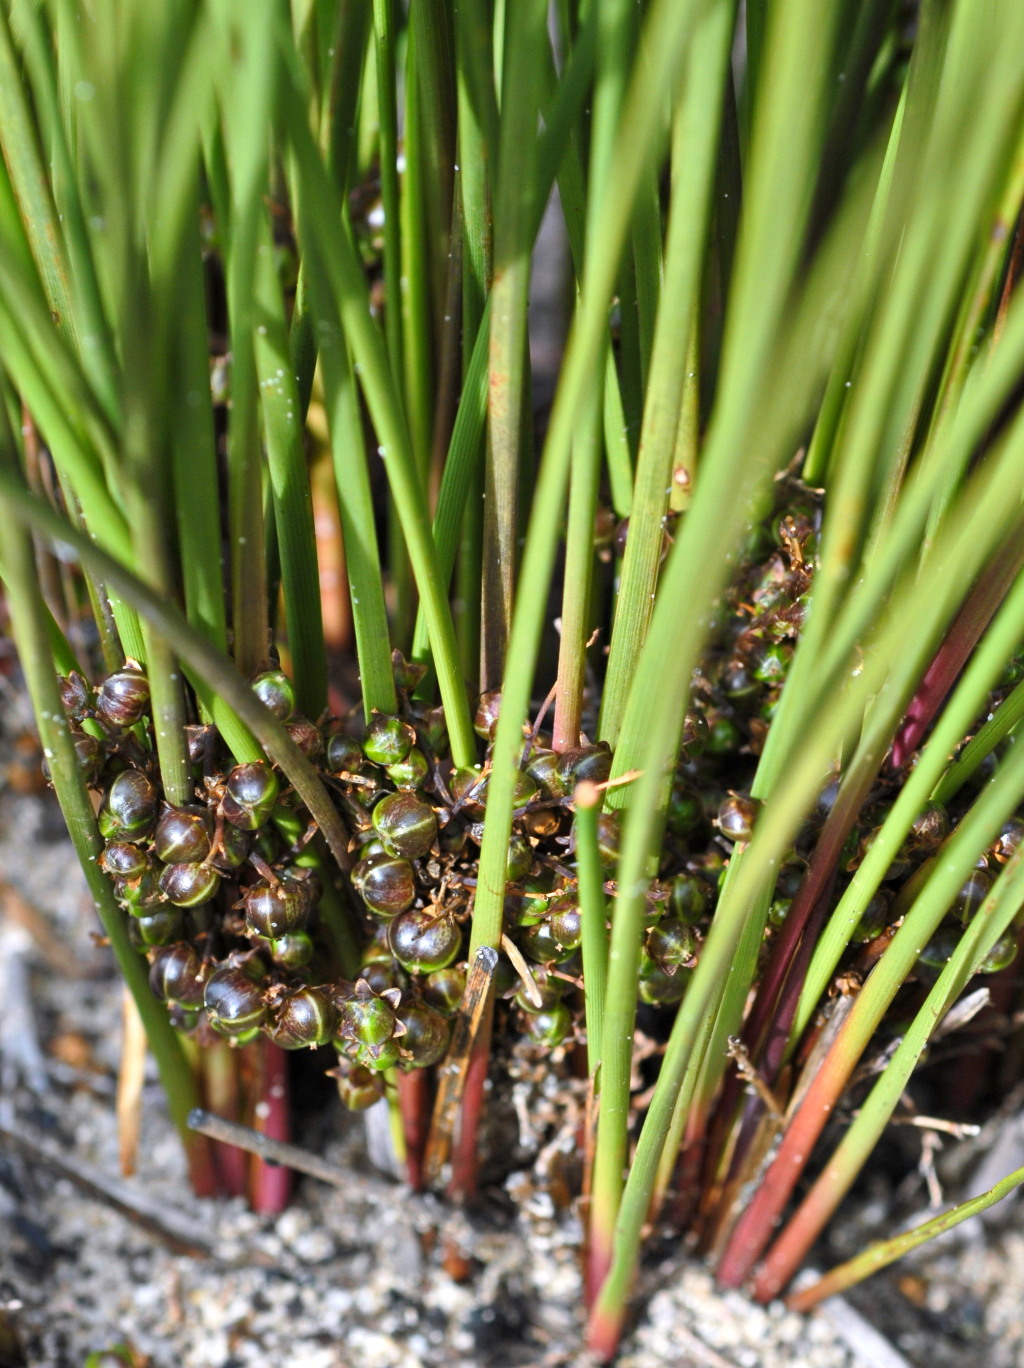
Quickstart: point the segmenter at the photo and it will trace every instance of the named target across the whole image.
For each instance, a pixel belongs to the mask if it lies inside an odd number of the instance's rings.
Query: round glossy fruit
[[[670,905],[674,915],[687,924],[694,925],[701,921],[707,912],[710,900],[710,891],[705,881],[695,874],[679,874],[672,881],[670,895]]]
[[[527,957],[540,964],[552,964],[565,963],[575,952],[576,946],[565,946],[559,942],[552,927],[550,920],[545,920],[525,930],[517,939],[520,948]]]
[[[759,806],[756,800],[749,797],[733,794],[720,804],[717,816],[716,823],[723,836],[732,841],[747,841],[751,837]]]
[[[270,670],[257,675],[252,681],[251,687],[259,699],[273,714],[278,720],[285,721],[291,716],[295,708],[295,698],[293,685],[287,676],[281,670]]]
[[[435,970],[427,975],[422,985],[423,1000],[444,1016],[453,1016],[459,1008],[466,986],[466,969],[462,966],[451,965],[442,969]]]
[[[193,907],[210,901],[218,891],[221,875],[212,866],[198,863],[182,862],[165,866],[160,876],[160,888],[169,901],[179,907]]]
[[[272,1021],[268,1033],[274,1043],[286,1049],[312,1048],[326,1044],[334,1037],[338,1016],[327,989],[311,986],[302,986],[289,993],[275,1004],[272,1010]]]
[[[473,722],[474,729],[478,736],[488,741],[492,740],[500,712],[502,695],[500,691],[493,691],[482,694],[478,702]]]
[[[367,726],[362,747],[365,755],[370,761],[383,766],[390,766],[404,759],[415,744],[416,737],[414,728],[397,716],[381,713],[372,716]]]
[[[101,868],[110,878],[131,879],[140,877],[150,866],[149,856],[138,846],[128,842],[109,842],[97,860]]]
[[[291,932],[283,936],[265,941],[267,951],[276,966],[289,970],[298,970],[309,964],[314,955],[314,944],[307,932]]]
[[[358,862],[352,872],[352,882],[368,908],[378,916],[391,918],[407,910],[415,900],[417,890],[413,866],[408,860],[384,853],[370,856]]]
[[[1011,965],[1017,956],[1018,948],[1017,939],[1015,933],[1009,932],[998,939],[978,966],[977,972],[987,974],[1000,972]]]
[[[353,1041],[358,1045],[377,1051],[393,1038],[397,1023],[394,1005],[384,997],[374,995],[365,980],[359,980],[354,993],[336,1004],[338,1011],[338,1034],[341,1039]]]
[[[395,958],[410,973],[428,973],[448,966],[458,957],[462,940],[461,929],[451,916],[430,911],[413,909],[402,914],[391,922],[388,931],[388,943]]]
[[[141,770],[130,768],[119,773],[113,781],[102,803],[97,818],[101,833],[107,840],[133,841],[148,834],[156,822],[159,800],[154,786]]]
[[[149,977],[150,985],[156,995],[166,1001],[179,1003],[190,1008],[203,1005],[205,983],[210,974],[210,966],[204,964],[194,947],[182,941],[156,950],[152,958]]]
[[[422,786],[429,779],[430,767],[422,751],[414,746],[403,759],[386,767],[386,771],[389,778],[398,789],[414,790]]]
[[[227,822],[236,828],[248,831],[260,829],[269,818],[276,803],[279,791],[278,779],[269,765],[260,760],[235,766],[228,775],[220,810]]]
[[[440,1061],[446,1052],[450,1036],[450,1022],[439,1012],[422,1001],[401,1004],[397,1013],[398,1019],[405,1027],[406,1032],[400,1042],[403,1052],[411,1056],[411,1065],[418,1068],[428,1067]]]
[[[123,728],[129,727],[140,720],[148,706],[150,695],[149,685],[145,676],[138,669],[126,668],[109,676],[100,686],[96,695],[96,711],[104,721],[114,727]]]
[[[384,1094],[384,1082],[378,1073],[361,1065],[354,1064],[347,1060],[341,1060],[337,1068],[332,1071],[337,1083],[340,1100],[347,1109],[353,1111],[365,1110],[376,1103]]]
[[[674,1005],[683,999],[689,980],[689,971],[680,968],[671,974],[650,959],[643,959],[641,965],[641,973],[638,984],[640,1001],[650,1005],[663,1006]]]
[[[509,841],[506,864],[506,875],[508,882],[515,883],[526,877],[529,873],[533,865],[533,850],[529,842],[517,832],[512,832]]]
[[[263,1026],[269,1015],[269,1009],[265,1000],[263,987],[242,967],[228,966],[215,971],[207,982],[204,993],[204,1003],[210,1024],[218,1033],[228,1036],[243,1036]]]
[[[982,870],[974,870],[959,890],[951,910],[963,923],[969,922],[988,894],[992,885],[992,877]]]
[[[690,964],[693,960],[697,944],[693,930],[681,919],[665,917],[647,933],[646,952],[650,959],[664,969],[668,970]]]
[[[246,923],[253,932],[269,939],[275,939],[291,933],[304,930],[308,922],[312,906],[308,891],[300,885],[282,879],[276,884],[260,882],[248,888],[243,895]]]
[[[166,900],[160,886],[161,867],[156,866],[148,867],[137,879],[115,879],[115,894],[122,905],[134,916],[145,916]]]
[[[565,793],[571,793],[576,784],[588,780],[596,784],[604,783],[610,777],[612,757],[609,748],[605,745],[574,748],[563,753],[558,757],[557,770]]]
[[[878,891],[871,898],[860,917],[851,940],[856,943],[865,943],[875,939],[884,931],[888,923],[890,899],[884,892]]]
[[[553,1048],[563,1043],[572,1030],[572,1016],[568,1008],[561,1002],[552,1007],[537,1012],[525,1013],[522,1019],[525,1034],[534,1044],[548,1048]]]
[[[165,863],[195,863],[205,860],[210,853],[213,828],[213,820],[209,809],[193,805],[177,807],[166,805],[158,820],[153,836],[153,848],[158,858]]]
[[[361,745],[356,738],[344,732],[335,732],[327,738],[325,746],[325,759],[328,772],[335,775],[343,773],[356,774],[360,772],[366,762]]]
[[[85,678],[78,671],[72,671],[68,677],[61,676],[58,681],[63,709],[70,721],[81,722],[93,706],[92,692]]]
[[[579,948],[582,940],[582,918],[579,907],[572,896],[553,900],[549,906],[549,927],[556,944],[567,950]]]
[[[316,763],[322,756],[324,747],[323,736],[318,727],[311,721],[303,717],[293,717],[285,722],[285,728],[292,740],[311,762]]]
[[[437,818],[432,807],[414,793],[404,791],[387,795],[376,804],[372,816],[373,825],[386,850],[391,854],[417,858],[427,854],[437,835]]]
[[[132,917],[128,924],[129,934],[137,948],[169,946],[182,940],[185,935],[185,918],[182,910],[165,905]]]
[[[223,872],[231,872],[241,868],[246,862],[253,847],[253,837],[251,833],[225,822],[216,836],[213,849],[209,858],[210,862]]]

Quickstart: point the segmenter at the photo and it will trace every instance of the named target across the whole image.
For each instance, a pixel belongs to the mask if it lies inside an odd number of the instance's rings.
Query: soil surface
[[[542,1127],[519,1137],[520,1167],[485,1193],[478,1211],[453,1211],[432,1195],[417,1197],[370,1165],[364,1119],[348,1115],[328,1093],[300,1111],[298,1142],[345,1169],[350,1178],[342,1189],[303,1179],[288,1210],[278,1217],[256,1217],[240,1199],[198,1201],[187,1190],[180,1147],[166,1116],[155,1074],[147,1074],[137,1172],[121,1177],[114,1095],[121,1054],[122,993],[108,950],[97,944],[95,917],[51,796],[5,788],[0,801],[0,1365],[80,1368],[87,1355],[125,1346],[125,1361],[154,1368],[238,1368],[251,1364],[320,1368],[511,1368],[515,1365],[582,1368],[578,1221],[571,1207],[558,1210],[541,1178],[559,1138]],[[677,1246],[664,1246],[644,1263],[633,1322],[618,1362],[625,1368],[730,1368],[900,1368],[1011,1368],[1024,1363],[1024,1237],[1006,1203],[992,1222],[903,1263],[805,1318],[716,1290],[709,1272]],[[884,1175],[875,1175],[873,1191],[845,1216],[842,1244],[853,1250],[890,1228],[894,1200],[924,1215],[923,1185],[896,1195]],[[823,1266],[846,1254],[845,1248],[819,1251]]]

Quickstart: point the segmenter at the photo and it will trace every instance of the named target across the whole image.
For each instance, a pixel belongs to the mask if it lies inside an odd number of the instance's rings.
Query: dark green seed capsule
[[[183,862],[166,865],[160,876],[160,888],[169,901],[179,907],[194,907],[209,901],[217,894],[221,877],[218,871],[211,866],[198,863]]]
[[[541,869],[538,874],[529,876],[522,881],[522,893],[511,892],[507,900],[506,905],[513,925],[527,927],[535,925],[546,917],[552,900],[545,896],[554,890],[554,876],[551,870]]]
[[[186,930],[184,913],[179,909],[165,905],[146,912],[144,915],[133,916],[128,923],[129,932],[137,948],[166,946],[182,941]]]
[[[363,1111],[374,1105],[384,1094],[384,1081],[377,1072],[360,1065],[354,1064],[347,1060],[341,1060],[337,1068],[331,1071],[337,1082],[338,1091],[341,1102],[349,1111]]]
[[[568,1008],[562,1003],[557,1003],[554,1007],[531,1013],[525,1013],[522,1018],[522,1023],[526,1036],[536,1045],[548,1048],[554,1048],[564,1042],[572,1030],[572,1017]]]
[[[398,716],[379,713],[373,715],[368,724],[363,742],[363,750],[366,757],[374,763],[386,766],[396,764],[408,755],[416,740],[415,730]]]
[[[877,938],[885,929],[888,923],[890,897],[882,891],[878,891],[871,898],[860,917],[851,940],[856,943],[867,943]]]
[[[582,939],[582,920],[579,908],[573,897],[568,896],[551,901],[549,915],[549,927],[556,943],[564,949],[575,949],[580,946]]]
[[[158,810],[158,797],[154,787],[143,771],[131,768],[123,771],[116,776],[100,808],[97,819],[101,833],[107,840],[132,841],[149,834],[155,824]]]
[[[552,1010],[560,1004],[565,986],[564,981],[546,973],[543,969],[539,969],[534,975],[534,983],[541,999],[539,1003],[523,987],[514,995],[514,1001],[524,1012],[533,1013]]]
[[[670,904],[673,914],[688,925],[695,925],[704,917],[708,909],[710,898],[710,892],[704,880],[693,874],[680,874],[672,880],[670,895]]]
[[[716,823],[722,835],[732,841],[748,841],[751,837],[759,805],[756,800],[742,795],[732,794],[719,806]]]
[[[88,733],[80,732],[72,732],[72,736],[77,764],[87,786],[94,788],[98,786],[98,781],[106,759],[106,749],[103,742]],[[41,768],[45,778],[51,781],[52,775],[48,761],[44,758]]]
[[[450,915],[424,910],[412,909],[402,914],[391,922],[388,929],[388,943],[395,958],[410,973],[426,973],[449,966],[458,956],[462,940],[461,929]]]
[[[257,675],[252,681],[251,687],[263,704],[281,721],[286,721],[293,714],[295,707],[294,688],[289,678],[281,670],[270,670]]]
[[[646,943],[646,952],[649,958],[668,972],[693,962],[697,943],[696,937],[691,927],[680,919],[666,917],[648,931]]]
[[[605,744],[600,745],[575,748],[562,753],[558,758],[557,769],[565,793],[571,793],[576,784],[585,781],[590,781],[596,784],[604,783],[610,776],[612,759],[610,750]]]
[[[253,837],[251,833],[225,822],[215,837],[212,852],[209,858],[210,862],[223,872],[233,872],[245,864],[253,847]]]
[[[368,908],[377,915],[384,917],[394,917],[407,910],[416,898],[416,882],[412,864],[406,859],[383,853],[370,856],[358,862],[352,872],[352,882]]]
[[[518,946],[527,957],[540,964],[554,964],[563,963],[573,956],[576,947],[563,945],[557,938],[549,920],[526,929],[517,938]]]
[[[161,866],[150,866],[142,874],[134,879],[115,879],[115,893],[120,903],[134,916],[145,915],[167,900],[160,887]]]
[[[936,803],[928,805],[912,824],[907,841],[908,847],[920,851],[931,851],[938,847],[949,833],[950,825],[948,814],[942,805]]]
[[[260,829],[269,818],[276,803],[279,791],[279,782],[273,770],[265,762],[257,761],[235,766],[228,775],[221,804],[221,812],[228,823],[237,828],[248,831]]]
[[[1018,951],[1017,936],[1012,932],[1008,932],[998,939],[978,966],[977,973],[990,974],[999,972],[1010,966],[1016,958]]]
[[[411,790],[421,787],[429,777],[430,769],[424,753],[414,746],[402,760],[388,766],[386,770],[388,776],[397,788]]]
[[[355,1049],[355,1062],[368,1069],[382,1073],[397,1066],[401,1063],[401,1052],[400,1043],[394,1039],[390,1039],[377,1046],[360,1046]]]
[[[466,967],[453,965],[442,969],[434,970],[426,976],[422,986],[422,994],[425,1001],[444,1016],[453,1016],[459,1008],[466,986]]]
[[[448,746],[448,733],[443,708],[439,706],[434,708],[424,710],[416,716],[424,741],[435,756],[440,756],[447,752]]]
[[[317,763],[323,754],[324,744],[322,734],[317,726],[306,718],[300,717],[294,717],[284,723],[285,728],[292,740],[311,763]]]
[[[327,990],[312,986],[303,986],[290,992],[272,1007],[272,1018],[268,1033],[273,1042],[285,1049],[314,1048],[328,1043],[334,1035],[337,1023],[337,1014]]]
[[[446,1053],[450,1035],[450,1022],[439,1012],[422,1001],[401,1004],[397,1013],[398,1020],[405,1028],[405,1034],[401,1039],[401,1049],[412,1058],[406,1062],[417,1068],[428,1067],[439,1062]]]
[[[329,773],[336,775],[344,773],[357,774],[361,771],[365,763],[365,759],[361,745],[355,737],[343,732],[335,732],[326,739],[325,754],[326,766]]]
[[[760,683],[767,686],[777,686],[783,683],[787,675],[792,654],[792,647],[778,641],[766,644],[756,658],[753,668],[753,677]]]
[[[647,957],[643,957],[638,987],[640,1000],[648,1005],[665,1006],[673,1005],[681,1001],[685,993],[689,980],[689,970],[679,968],[674,974],[670,974],[663,968]]]
[[[431,806],[412,792],[400,792],[387,795],[375,806],[372,816],[373,825],[386,849],[393,855],[403,855],[409,858],[417,858],[427,854],[437,835],[437,818]]]
[[[365,980],[358,980],[354,993],[336,1004],[338,1011],[338,1035],[340,1039],[352,1041],[361,1046],[376,1050],[392,1039],[398,1023],[394,1008],[400,995],[391,989],[386,996],[375,996]]]
[[[208,809],[194,805],[177,807],[166,805],[158,821],[153,834],[153,848],[158,858],[166,864],[185,863],[197,863],[206,859],[210,852],[213,827],[213,818]]]
[[[992,877],[982,870],[974,870],[961,887],[953,904],[952,911],[963,923],[969,922],[988,894],[992,885]]]
[[[533,864],[533,851],[528,841],[517,832],[513,832],[510,837],[506,863],[506,872],[507,880],[514,884],[528,875]]]
[[[709,731],[706,751],[711,755],[720,757],[734,755],[739,751],[743,743],[743,733],[737,723],[729,716],[718,713],[709,717]]]
[[[553,751],[537,747],[531,754],[527,762],[526,772],[539,787],[544,797],[549,799],[565,797],[566,791],[559,769],[559,756]]]
[[[277,884],[257,883],[246,890],[242,896],[247,926],[258,935],[272,939],[305,929],[313,907],[307,890],[300,885],[281,880]]]
[[[128,842],[110,842],[105,847],[98,860],[100,867],[111,879],[132,879],[141,877],[150,866],[149,856],[138,846]]]
[[[408,661],[400,650],[396,649],[392,651],[392,670],[396,688],[399,692],[407,694],[412,693],[425,676],[427,667],[421,663]]]
[[[492,691],[482,694],[478,702],[473,723],[477,735],[488,741],[492,740],[500,712],[501,704],[501,691]]]
[[[71,722],[81,722],[93,706],[92,692],[85,678],[78,671],[72,671],[68,677],[60,676],[58,680],[62,705],[65,713]]]
[[[473,768],[461,768],[454,770],[449,780],[449,789],[456,804],[470,817],[475,818],[482,815],[485,807],[487,787],[487,776]]]
[[[189,1007],[202,1006],[206,981],[212,970],[212,966],[205,965],[193,947],[186,943],[180,942],[157,949],[152,958],[149,979],[151,987],[157,996],[166,1001],[179,1003]]]
[[[222,1035],[236,1037],[247,1035],[264,1024],[268,1017],[269,1011],[261,984],[254,981],[244,967],[229,966],[215,971],[205,986],[204,1003],[211,1027]]]
[[[618,810],[599,813],[598,822],[598,848],[604,868],[612,869],[617,865],[620,853],[621,831],[621,815]]]
[[[1010,819],[1003,826],[998,837],[990,848],[993,856],[1000,864],[1006,862],[1013,854],[1024,838],[1024,823],[1018,819]]]
[[[943,969],[957,948],[961,934],[958,929],[947,926],[940,926],[932,938],[921,952],[918,964],[929,970],[935,971]]]
[[[387,960],[373,960],[361,967],[356,980],[364,979],[375,995],[379,995],[391,989],[405,990],[408,986],[408,976],[391,956],[389,951]]]
[[[314,943],[307,932],[293,932],[283,936],[265,941],[267,951],[276,966],[289,970],[297,970],[305,967],[311,962],[314,952]]]
[[[141,719],[149,703],[150,693],[147,678],[138,669],[126,668],[109,676],[100,686],[96,695],[96,710],[102,719],[110,725],[119,728],[130,727]]]

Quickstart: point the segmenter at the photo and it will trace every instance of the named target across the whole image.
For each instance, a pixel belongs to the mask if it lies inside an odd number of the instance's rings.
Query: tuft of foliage
[[[1024,311],[1019,290],[1024,164],[1024,11],[1012,0],[796,1],[632,0],[378,1],[195,0],[176,6],[2,0],[0,15],[0,576],[50,775],[115,956],[137,1001],[201,1190],[216,1183],[215,1156],[186,1124],[223,1037],[269,1078],[275,1048],[323,1047],[349,1106],[390,1105],[411,1178],[471,1192],[490,1048],[561,1078],[567,1106],[580,1102],[590,1347],[614,1356],[645,1228],[654,1217],[696,1232],[723,1280],[767,1298],[784,1289],[859,1173],[951,1010],[980,973],[1012,1004],[1024,902],[1021,638],[1024,633]],[[530,270],[549,203],[572,261],[569,329],[549,413],[533,412]],[[978,1091],[1008,1084],[987,1056],[974,1063]]]

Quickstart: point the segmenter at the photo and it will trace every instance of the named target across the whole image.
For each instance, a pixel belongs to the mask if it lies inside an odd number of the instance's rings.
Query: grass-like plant
[[[1024,169],[1024,10],[1012,0],[786,0],[554,0],[263,0],[104,5],[6,0],[0,8],[0,574],[50,773],[114,953],[142,1015],[199,1186],[215,1184],[215,1157],[185,1126],[190,1108],[231,1086],[212,1036],[338,1046],[340,1086],[353,1105],[392,1096],[411,1173],[469,1192],[492,1041],[577,1055],[590,1081],[582,1166],[590,1345],[613,1356],[645,1228],[652,1220],[698,1231],[723,1280],[769,1298],[785,1287],[871,1153],[938,1026],[978,970],[1007,969],[1022,918],[1019,646],[1024,626],[1024,315],[1018,290]],[[542,216],[555,190],[572,264],[569,335],[550,412],[539,423],[531,397],[529,277]],[[322,605],[320,572],[335,550],[316,525],[341,528],[350,630]],[[664,1050],[641,1110],[633,1067],[637,1013]],[[160,811],[200,832],[193,858],[176,854]],[[899,1036],[867,1091],[857,1065]],[[353,676],[360,706],[328,723]]]

